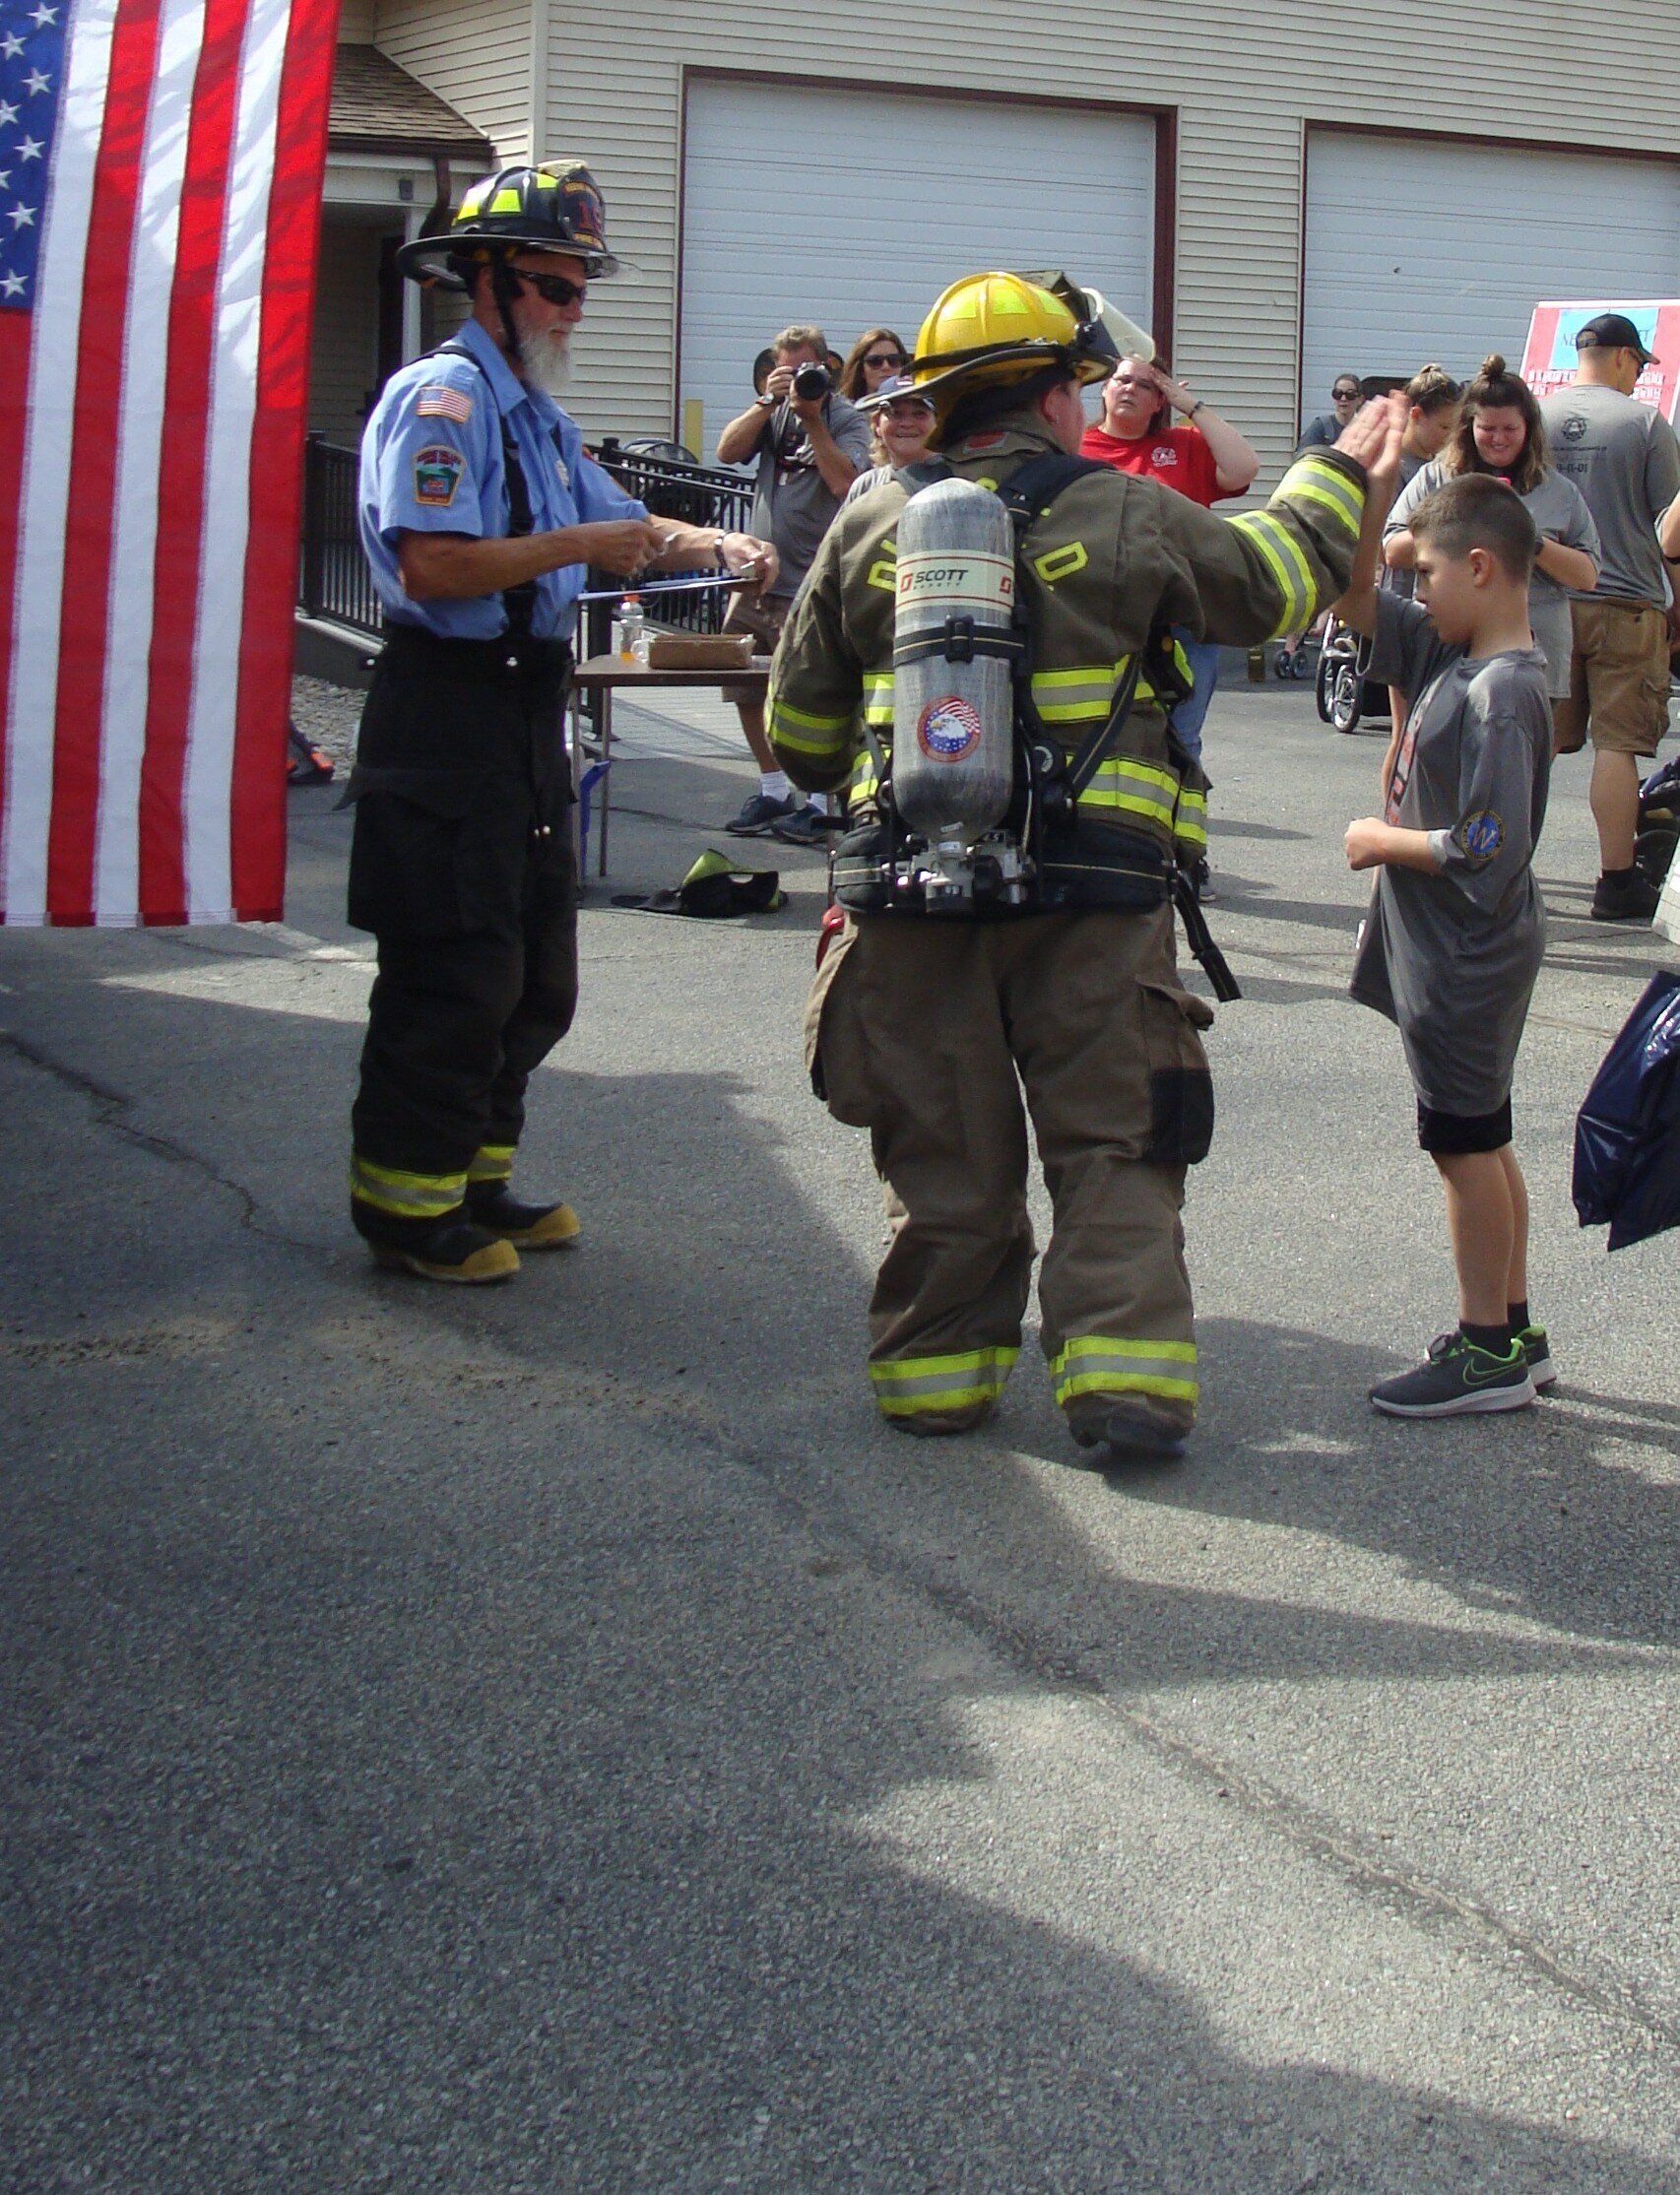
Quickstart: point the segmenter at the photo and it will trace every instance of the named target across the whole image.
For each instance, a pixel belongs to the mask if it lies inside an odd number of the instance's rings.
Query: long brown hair
[[[853,346],[842,366],[838,384],[840,394],[852,402],[869,393],[865,379],[864,358],[876,344],[884,340],[891,342],[906,362],[912,354],[901,338],[888,327],[875,327],[865,332]]]
[[[1509,370],[1503,355],[1491,354],[1484,360],[1479,374],[1465,388],[1458,423],[1441,462],[1450,476],[1492,473],[1474,442],[1474,421],[1479,411],[1494,408],[1518,409],[1525,422],[1525,439],[1519,456],[1508,479],[1518,494],[1527,494],[1537,486],[1548,469],[1545,428],[1537,401],[1523,379]]]

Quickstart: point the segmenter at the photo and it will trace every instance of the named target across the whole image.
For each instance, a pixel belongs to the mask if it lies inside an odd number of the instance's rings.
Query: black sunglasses
[[[1340,402],[1345,401],[1358,401],[1363,393],[1359,388],[1344,388],[1332,391],[1332,401]]]
[[[867,355],[863,361],[866,367],[900,369],[906,362],[903,354]]]
[[[519,281],[531,288],[547,302],[563,307],[582,301],[587,294],[587,286],[563,277],[514,268],[513,272]]]

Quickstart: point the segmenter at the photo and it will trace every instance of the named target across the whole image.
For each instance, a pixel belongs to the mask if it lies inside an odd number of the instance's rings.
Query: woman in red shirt
[[[1260,457],[1243,435],[1183,386],[1141,357],[1124,357],[1102,389],[1103,417],[1084,435],[1080,454],[1126,473],[1150,477],[1207,508],[1218,498],[1240,495],[1252,485],[1260,470]],[[1173,712],[1173,729],[1189,751],[1199,760],[1202,727],[1217,678],[1219,649],[1177,626],[1173,632],[1189,660],[1195,683],[1192,695]],[[1175,427],[1170,423],[1174,411],[1184,414],[1186,425]]]

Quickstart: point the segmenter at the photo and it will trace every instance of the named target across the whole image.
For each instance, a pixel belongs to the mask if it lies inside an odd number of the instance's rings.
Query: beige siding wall
[[[1178,113],[1175,364],[1204,395],[1252,434],[1274,475],[1288,453],[1296,421],[1303,146],[1312,121],[1680,155],[1680,40],[1652,36],[1650,10],[1633,0],[1599,0],[1591,15],[1591,66],[1579,62],[1585,9],[1556,0],[1486,0],[1468,17],[1456,0],[1382,0],[1362,10],[1309,0],[1285,8],[1229,0],[1191,5],[1096,0],[1031,8],[990,0],[767,0],[752,10],[715,0],[377,0],[377,41],[488,133],[504,158],[530,154],[529,106],[541,106],[538,154],[588,156],[607,194],[614,246],[640,267],[640,281],[600,285],[579,342],[575,409],[590,431],[672,431],[674,420],[682,70],[722,67],[868,85],[872,77],[927,90],[1015,93],[1170,107]],[[836,178],[835,223],[844,226],[847,190],[888,188],[888,177]],[[533,76],[531,38],[548,22],[542,64]]]
[[[377,0],[375,35],[381,49],[434,91],[490,139],[504,160],[529,158],[532,92],[533,0]]]
[[[367,44],[375,40],[375,0],[342,0],[338,34],[340,42]]]
[[[379,234],[373,227],[335,223],[329,219],[323,228],[313,338],[308,426],[341,445],[355,447],[360,438],[365,399],[377,372],[377,337]]]
[[[681,71],[686,64],[868,83],[872,75],[932,89],[1014,92],[1172,106],[1179,110],[1176,363],[1215,405],[1252,433],[1275,474],[1295,427],[1303,137],[1310,120],[1617,147],[1680,156],[1680,40],[1653,38],[1649,10],[1629,0],[1599,0],[1591,15],[1591,66],[1580,65],[1583,9],[1522,0],[1487,0],[1470,16],[1454,0],[1388,0],[1354,11],[1324,1],[1151,6],[1121,0],[1027,8],[991,0],[782,0],[743,10],[729,0],[577,0],[553,12],[543,151],[588,154],[607,194],[614,246],[643,268],[641,286],[600,285],[581,338],[574,409],[590,430],[671,431],[673,420]],[[847,190],[887,188],[884,177],[837,178],[834,220],[843,226]]]

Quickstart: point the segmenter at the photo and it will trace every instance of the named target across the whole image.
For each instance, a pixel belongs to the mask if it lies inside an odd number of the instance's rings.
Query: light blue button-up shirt
[[[431,355],[403,367],[387,381],[362,436],[358,494],[360,539],[388,622],[415,626],[444,638],[492,639],[508,628],[501,594],[457,601],[414,602],[404,591],[398,561],[400,535],[412,531],[506,539],[511,528],[500,421],[506,420],[525,479],[535,532],[592,522],[646,517],[648,512],[584,452],[579,427],[549,397],[520,380],[478,321],[468,321],[453,339],[473,355]],[[538,638],[568,637],[587,571],[573,563],[539,577],[531,631]]]

